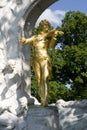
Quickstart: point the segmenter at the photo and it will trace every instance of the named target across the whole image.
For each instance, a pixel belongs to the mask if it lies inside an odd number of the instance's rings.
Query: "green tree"
[[[60,62],[60,60],[63,64],[60,63],[62,66],[59,72],[54,75],[58,75],[57,78],[63,83],[67,84],[67,83],[71,84],[72,91],[73,89],[74,91],[74,98],[77,99],[82,99],[87,98],[87,16],[84,14],[78,11],[77,12],[73,11],[69,11],[71,12],[67,12],[63,21],[62,22],[62,26],[59,28],[64,31],[64,35],[60,40],[61,44],[62,42],[62,47],[60,51],[61,57],[55,62]],[[59,58],[59,55],[58,56]]]
[[[49,91],[49,101],[48,99],[49,103],[55,103],[57,100],[62,99],[66,101],[71,99],[72,95],[72,91],[66,87],[64,87],[66,86],[62,84],[55,81],[50,81],[49,86],[50,86]]]
[[[66,13],[65,17],[62,22],[62,26],[61,28],[64,32],[64,36],[62,40],[64,41],[62,41],[64,45],[79,45],[80,43],[84,43],[84,45],[86,41],[87,43],[87,16],[85,14],[78,11],[77,12],[73,11],[70,11]]]

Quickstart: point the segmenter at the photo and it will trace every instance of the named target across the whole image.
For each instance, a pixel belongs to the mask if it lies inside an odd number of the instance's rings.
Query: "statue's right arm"
[[[23,44],[31,44],[33,40],[33,37],[27,38],[23,38],[25,37],[21,38],[20,37],[19,42],[21,42]]]

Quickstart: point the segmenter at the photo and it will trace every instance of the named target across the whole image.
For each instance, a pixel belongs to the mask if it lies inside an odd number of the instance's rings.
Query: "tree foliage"
[[[77,12],[73,11],[69,11],[71,12],[67,12],[63,21],[62,20],[62,25],[60,29],[64,31],[64,35],[61,40],[62,46],[63,44],[61,51],[61,58],[63,63],[64,63],[60,71],[61,72],[56,75],[60,74],[59,75],[59,80],[64,83],[66,84],[67,83],[71,84],[72,91],[73,89],[74,91],[74,98],[77,99],[82,99],[87,98],[87,16],[84,14],[78,11]]]
[[[78,11],[77,12],[73,11],[70,11],[66,13],[65,17],[62,22],[62,26],[61,28],[64,32],[64,36],[62,40],[64,41],[62,41],[64,45],[80,45],[78,44],[87,42],[87,16],[85,14]]]

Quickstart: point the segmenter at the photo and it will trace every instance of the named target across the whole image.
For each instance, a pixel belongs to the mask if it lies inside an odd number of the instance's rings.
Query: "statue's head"
[[[51,27],[51,24],[45,19],[46,20],[42,20],[39,24],[39,29],[42,30],[47,29],[48,31]]]

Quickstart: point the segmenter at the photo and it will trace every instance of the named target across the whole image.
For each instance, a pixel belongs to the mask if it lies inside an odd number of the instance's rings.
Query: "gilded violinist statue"
[[[49,22],[47,20],[43,20],[39,23],[39,27],[40,33],[38,35],[34,35],[29,38],[23,38],[19,39],[19,43],[20,42],[24,44],[31,44],[33,46],[34,50],[34,55],[32,61],[32,66],[35,73],[38,81],[39,91],[41,99],[41,105],[43,106],[47,106],[48,104],[48,100],[49,86],[48,81],[49,83],[49,79],[51,79],[52,75],[52,67],[50,58],[48,54],[48,48],[54,48],[55,46],[55,44],[57,40],[57,36],[62,36],[64,33],[61,31],[55,30],[57,29],[50,30],[51,26]]]

